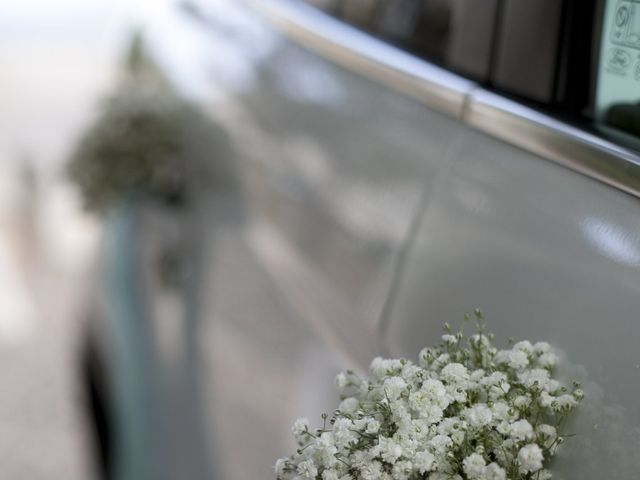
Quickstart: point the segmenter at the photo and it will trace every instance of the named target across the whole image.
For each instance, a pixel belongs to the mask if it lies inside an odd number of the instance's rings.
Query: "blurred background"
[[[92,479],[92,447],[85,424],[84,398],[78,370],[83,338],[83,310],[86,302],[88,277],[100,238],[100,214],[83,207],[82,195],[69,174],[68,164],[88,126],[105,110],[105,100],[121,82],[134,32],[160,13],[169,3],[160,1],[63,0],[46,1],[23,0],[0,2],[0,289],[0,451],[1,477],[9,479]]]

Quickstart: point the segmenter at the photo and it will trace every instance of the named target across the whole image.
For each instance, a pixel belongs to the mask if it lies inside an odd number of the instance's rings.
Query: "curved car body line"
[[[431,108],[459,119],[469,126],[634,196],[640,198],[640,155],[601,138],[480,88],[477,84],[431,64],[354,28],[313,7],[296,0],[245,0],[293,40],[338,64],[412,97]]]
[[[294,0],[244,0],[253,8],[261,13],[287,35],[298,43],[341,66],[379,82],[405,94],[438,111],[456,118],[462,118],[466,96],[475,87],[474,83],[420,59],[354,28],[310,6]]]

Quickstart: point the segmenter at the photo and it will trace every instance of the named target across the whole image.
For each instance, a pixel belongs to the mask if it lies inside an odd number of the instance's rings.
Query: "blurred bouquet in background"
[[[216,188],[229,188],[229,179],[234,179],[224,153],[228,143],[225,134],[219,126],[206,119],[199,109],[180,97],[162,71],[145,51],[141,35],[135,35],[127,59],[127,69],[118,88],[105,102],[100,116],[85,132],[71,156],[68,167],[69,175],[82,193],[86,209],[102,213],[116,203],[133,195],[143,195],[175,205],[182,205],[198,186],[223,178],[226,185],[215,184]]]

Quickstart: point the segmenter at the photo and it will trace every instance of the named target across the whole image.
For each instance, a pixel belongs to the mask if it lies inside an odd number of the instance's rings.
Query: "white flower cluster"
[[[307,419],[298,419],[291,430],[300,447],[294,455],[277,461],[275,468],[277,479],[356,480],[548,480],[553,475],[544,467],[565,439],[559,428],[584,395],[576,383],[570,391],[551,376],[557,360],[548,343],[517,342],[509,350],[497,350],[493,345],[493,336],[483,333],[480,313],[476,312],[479,327],[477,333],[466,340],[461,330],[455,333],[445,324],[446,333],[438,346],[421,350],[418,365],[403,359],[374,359],[370,367],[370,378],[365,379],[350,371],[338,375],[335,382],[342,393],[342,402],[332,415],[323,415],[324,426],[312,430]]]

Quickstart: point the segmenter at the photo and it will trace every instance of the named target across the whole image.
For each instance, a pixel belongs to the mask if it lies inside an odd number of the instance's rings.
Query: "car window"
[[[339,3],[339,0],[304,0],[309,4],[318,8],[330,12],[334,12],[337,7]]]
[[[347,23],[412,53],[479,82],[484,87],[501,93],[590,129],[591,120],[640,136],[640,0],[546,0],[533,1],[527,0],[305,0]]]
[[[616,0],[608,0],[606,3],[600,48],[595,105],[595,115],[597,120],[640,137],[640,1]]]
[[[560,34],[562,23],[563,2],[556,0],[548,0],[524,1],[505,1],[500,21],[496,53],[496,62],[492,74],[492,81],[497,87],[531,99],[550,104],[553,98],[556,69],[556,62],[560,45]]]
[[[338,10],[340,17],[347,22],[353,25],[368,29],[372,28],[379,3],[379,0],[343,0],[341,6]]]
[[[477,80],[483,80],[488,77],[495,24],[499,0],[342,0],[334,12],[344,21],[373,34],[420,56]]]
[[[495,50],[490,83],[497,90],[565,114],[583,114],[590,104],[591,88],[592,44],[594,37],[596,2],[592,0],[539,0],[534,2],[527,0],[506,0],[502,2],[496,32]]]
[[[354,26],[419,56],[478,82],[484,86],[537,105],[565,113],[582,115],[592,107],[594,50],[597,0],[433,0],[304,0]]]
[[[498,17],[499,0],[458,0],[453,3],[451,19],[451,33],[446,53],[446,64],[455,70],[479,80],[485,80],[489,77],[496,24]]]

